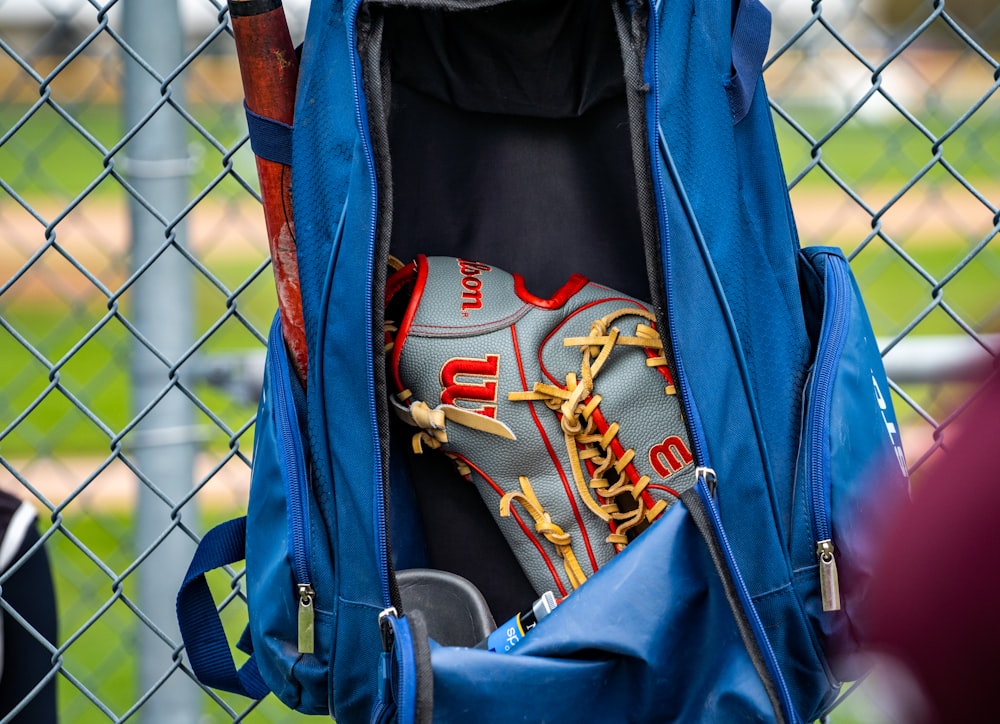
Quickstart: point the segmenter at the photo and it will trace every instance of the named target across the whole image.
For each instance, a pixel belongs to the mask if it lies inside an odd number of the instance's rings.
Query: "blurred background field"
[[[172,24],[137,37],[125,16],[136,0],[101,5],[78,0],[0,0],[0,485],[36,503],[52,561],[60,607],[60,636],[52,652],[63,721],[287,721],[295,718],[273,700],[254,708],[238,698],[212,696],[191,684],[172,622],[172,592],[198,534],[244,508],[263,341],[276,304],[227,17],[216,0],[184,0]],[[1000,10],[986,1],[770,0],[775,27],[765,74],[802,244],[837,244],[849,254],[885,355],[914,481],[946,439],[950,422],[978,387],[968,368],[996,358],[1000,308],[1000,244],[996,240],[1000,194]],[[214,579],[234,638],[236,621],[245,616],[237,572]],[[883,714],[862,695],[835,712],[834,722],[880,722]],[[152,147],[167,126],[178,134],[169,156],[144,158]],[[302,37],[305,2],[286,2],[295,37]],[[175,43],[174,59],[164,62],[152,41]],[[154,184],[175,181],[169,202]],[[182,330],[184,340],[163,337],[165,327]],[[180,472],[163,472],[164,457],[180,465]],[[146,293],[155,281],[160,297],[151,304]]]

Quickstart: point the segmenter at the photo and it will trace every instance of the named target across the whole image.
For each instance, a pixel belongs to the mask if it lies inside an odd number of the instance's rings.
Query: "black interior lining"
[[[470,11],[386,7],[384,49],[390,60],[392,84],[388,130],[393,169],[393,254],[406,261],[418,253],[465,256],[524,275],[530,292],[547,298],[574,272],[642,299],[650,298],[631,146],[621,49],[609,0],[514,0],[506,4]]]
[[[565,118],[583,115],[591,106],[623,92],[619,45],[614,25],[609,22],[611,4],[604,0],[514,0],[505,3],[470,11],[393,7],[386,11],[391,16],[385,41],[386,49],[393,60],[393,80],[461,110],[533,117]]]
[[[382,5],[376,10],[385,18],[381,52],[390,72],[379,90],[386,106],[371,124],[387,130],[388,157],[379,162],[381,182],[392,181],[380,198],[380,244],[388,231],[391,253],[406,262],[418,254],[458,256],[482,261],[523,276],[529,292],[549,298],[574,272],[641,299],[650,299],[621,50],[610,0],[513,0],[505,4],[469,10]],[[429,566],[462,575],[481,588],[498,622],[527,607],[536,596],[475,489],[440,455],[427,454],[407,460],[426,542]]]

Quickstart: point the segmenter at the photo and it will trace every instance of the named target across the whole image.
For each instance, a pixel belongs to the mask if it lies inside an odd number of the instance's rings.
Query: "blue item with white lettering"
[[[489,721],[813,721],[831,709],[843,684],[865,674],[865,601],[881,531],[908,495],[907,470],[881,356],[848,261],[838,248],[799,246],[761,74],[771,17],[759,0],[312,0],[301,61],[291,148],[295,227],[309,363],[304,386],[294,376],[275,320],[257,422],[248,517],[222,525],[203,539],[178,598],[178,614],[191,668],[204,684],[258,698],[271,691],[299,712],[333,715],[338,722]],[[409,261],[419,254],[475,259],[517,273],[533,296],[545,301],[574,273],[649,303],[664,340],[692,451],[696,481],[641,534],[536,622],[505,655],[477,646],[496,619],[502,637],[538,595],[513,560],[476,492],[443,456],[412,455],[409,430],[391,412],[384,354],[389,255]],[[250,656],[237,668],[205,580],[205,572],[245,558],[249,625],[238,647]],[[457,580],[454,591],[421,605],[397,584],[397,572],[438,569]],[[443,641],[438,618],[474,610],[477,623],[460,641]],[[459,380],[481,396],[489,384],[476,376]]]
[[[527,633],[531,630],[553,610],[557,604],[554,595],[551,591],[547,591],[544,595],[534,602],[529,610],[522,613],[517,614],[503,624],[477,645],[477,648],[484,649],[492,652],[509,653],[521,642]]]

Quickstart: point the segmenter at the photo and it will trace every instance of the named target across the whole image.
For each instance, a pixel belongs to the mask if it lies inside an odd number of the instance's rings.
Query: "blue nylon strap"
[[[771,26],[771,14],[759,0],[742,0],[739,5],[732,38],[732,60],[734,73],[726,87],[734,124],[740,122],[749,111],[758,82],[762,73],[762,67],[768,48]]]
[[[192,669],[200,682],[208,686],[256,699],[264,698],[271,689],[264,683],[252,654],[238,672],[213,598],[205,577],[206,572],[243,560],[245,547],[246,516],[224,522],[209,531],[198,546],[177,597],[177,619]]]
[[[293,127],[280,121],[257,114],[250,110],[244,101],[244,108],[247,120],[251,147],[255,155],[261,158],[288,166],[292,166],[292,133]]]

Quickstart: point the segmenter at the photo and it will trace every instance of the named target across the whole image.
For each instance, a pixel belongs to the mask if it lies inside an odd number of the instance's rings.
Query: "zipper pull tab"
[[[823,611],[839,611],[841,607],[841,598],[839,586],[839,578],[832,540],[827,539],[817,543],[817,553],[819,568],[821,598]]]
[[[309,654],[314,653],[314,621],[315,617],[314,610],[314,604],[315,590],[308,584],[297,584],[298,604],[297,622],[298,628],[298,653]]]
[[[696,479],[704,482],[713,500],[717,500],[717,479],[715,470],[709,467],[699,466],[695,470]]]
[[[378,669],[378,697],[375,712],[372,717],[371,722],[389,721],[384,715],[389,711],[395,712],[395,705],[391,706],[393,698],[392,677],[392,650],[394,646],[395,633],[390,619],[398,619],[398,613],[395,607],[390,606],[379,613],[378,622],[382,651],[379,656]]]
[[[382,646],[384,652],[390,652],[394,644],[394,631],[390,619],[398,618],[398,613],[395,607],[391,606],[381,611],[378,617],[378,622]]]

